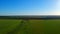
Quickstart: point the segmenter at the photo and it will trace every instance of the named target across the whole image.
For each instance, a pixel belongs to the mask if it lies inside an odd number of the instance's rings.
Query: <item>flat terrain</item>
[[[60,20],[59,19],[55,20],[32,20],[24,21],[20,20],[8,19],[0,19],[0,34],[60,34]]]

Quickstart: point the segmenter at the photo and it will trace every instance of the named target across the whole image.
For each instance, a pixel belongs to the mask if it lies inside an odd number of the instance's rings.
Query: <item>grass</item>
[[[16,28],[19,24],[21,22],[18,20],[9,20],[5,19],[7,20],[0,20],[0,34],[7,34],[7,32],[9,32]]]
[[[21,22],[21,20],[17,20],[5,19],[0,19],[0,34],[60,34],[60,20],[59,19],[55,20],[30,20],[26,22],[27,21]]]

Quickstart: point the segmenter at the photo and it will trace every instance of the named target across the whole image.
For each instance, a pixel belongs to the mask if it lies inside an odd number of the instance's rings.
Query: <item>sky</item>
[[[0,15],[60,15],[60,0],[0,0]]]

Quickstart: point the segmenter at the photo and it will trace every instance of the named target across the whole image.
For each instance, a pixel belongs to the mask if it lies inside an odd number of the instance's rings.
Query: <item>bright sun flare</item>
[[[57,0],[56,7],[56,11],[50,12],[54,15],[60,15],[60,0]]]

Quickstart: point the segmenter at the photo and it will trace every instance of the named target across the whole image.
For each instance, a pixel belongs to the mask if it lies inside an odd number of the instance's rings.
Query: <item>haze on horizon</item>
[[[60,0],[0,0],[0,15],[60,15]]]

